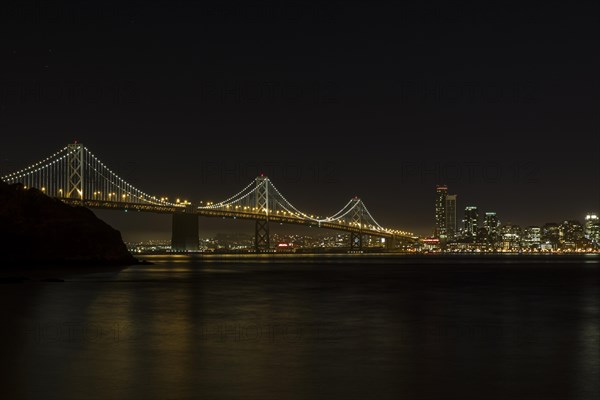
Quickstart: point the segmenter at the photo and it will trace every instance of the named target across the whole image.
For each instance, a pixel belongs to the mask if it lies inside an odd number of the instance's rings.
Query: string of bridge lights
[[[131,196],[145,202],[155,205],[171,205],[163,201],[163,202],[153,196],[149,196],[140,190],[132,187],[134,191],[129,193]],[[98,171],[94,166],[87,165],[92,169],[101,177],[105,179],[110,180],[110,178],[106,176],[100,171]],[[97,191],[94,191],[94,195],[96,195]],[[138,192],[137,194],[134,192]]]
[[[319,223],[325,222],[329,222],[338,221],[344,217],[360,204],[362,204],[362,207],[372,221],[374,223],[368,225],[376,227],[380,229],[385,229],[374,219],[369,211],[362,201],[362,200],[355,201],[352,199],[340,210],[332,216],[322,219],[314,218],[303,212],[294,207],[292,203],[288,200],[285,197],[270,180],[267,179],[271,186],[276,192],[291,208],[304,217]],[[355,204],[349,209],[344,213],[340,215],[348,205],[354,201]],[[291,211],[286,209],[289,213]]]
[[[117,188],[117,191],[123,192],[125,197],[130,196],[139,200],[145,202],[155,205],[163,205],[177,207],[183,207],[187,204],[174,203],[160,199],[145,192],[133,186],[118,175],[107,166],[87,148],[83,147],[85,154],[112,176],[107,176],[93,165],[85,156],[82,161],[86,167],[95,172],[101,177]],[[10,183],[26,178],[33,182],[30,186],[37,185],[44,193],[47,185],[39,184],[43,181],[49,181],[50,176],[42,174],[51,170],[59,163],[67,160],[69,156],[75,154],[77,150],[70,150],[67,146],[40,161],[20,170],[1,177],[0,180]],[[64,188],[58,188],[60,194],[64,193]],[[67,165],[58,165],[58,168],[67,168]],[[67,186],[65,180],[62,186]],[[114,188],[111,189],[107,192],[113,192]],[[83,192],[78,193],[83,197]],[[97,193],[93,189],[89,191]],[[35,174],[42,175],[36,177]],[[33,181],[39,181],[34,184]],[[61,186],[56,184],[53,186]]]
[[[240,191],[227,199],[215,204],[210,204],[212,205],[197,207],[200,209],[218,209],[224,207],[229,207],[238,203],[257,191],[259,187],[256,183],[256,181],[253,181]],[[317,218],[312,217],[296,208],[273,184],[267,177],[265,180],[265,184],[272,188],[275,192],[283,201],[278,201],[275,198],[275,204],[282,208],[291,215],[299,215],[307,219],[317,222],[322,221]],[[255,187],[244,195],[245,191],[253,186]],[[252,208],[256,210],[256,207]]]
[[[348,201],[348,202],[344,207],[334,214],[331,216],[327,218],[330,220],[334,220],[338,219],[338,215],[344,212],[344,211],[349,205],[353,203],[353,199],[352,199]],[[346,215],[346,214],[347,213],[343,214]]]
[[[159,205],[165,205],[179,207],[184,207],[185,204],[169,202],[150,195],[136,188],[123,179],[113,171],[107,166],[86,147],[84,145],[84,150],[103,168],[117,180],[123,183],[127,186],[133,191],[137,191],[142,196],[137,196],[140,200],[145,201],[152,204]],[[157,203],[153,203],[149,200],[140,197],[145,197],[153,200]],[[116,185],[118,186],[118,182]]]
[[[210,204],[212,205],[197,207],[200,209],[218,209],[224,207],[231,207],[232,205],[236,206],[236,204],[241,202],[257,191],[259,187],[256,183],[256,181],[253,181],[240,191],[227,199],[215,204]],[[275,200],[275,204],[279,206],[292,215],[301,215],[318,223],[318,220],[299,210],[284,197],[268,178],[265,179],[266,184],[274,190],[283,200],[283,202]],[[243,193],[250,188],[253,186],[255,187],[246,194]],[[284,201],[289,207],[285,207]],[[244,209],[248,207],[243,205]],[[256,207],[252,208],[256,210]],[[293,212],[289,208],[294,210]]]
[[[297,209],[286,197],[273,185],[271,181],[267,178],[267,180],[271,186],[280,197],[294,210],[299,214],[308,219],[312,220],[316,222],[320,222],[320,221],[317,217],[315,220],[315,218]],[[285,210],[289,212],[291,211],[287,210]]]
[[[224,200],[214,204],[209,203],[204,206],[198,206],[197,210],[208,209],[213,210],[231,207],[256,210],[260,207],[254,207],[249,203],[245,206],[239,204],[246,200],[259,189],[262,184],[267,185],[267,191],[271,190],[273,194],[267,200],[266,208],[258,211],[280,213],[278,208],[291,217],[312,221],[319,224],[324,223],[335,223],[353,225],[364,227],[393,234],[415,236],[408,232],[385,228],[378,223],[361,200],[356,198],[352,199],[333,215],[322,219],[301,211],[288,200],[266,176],[263,183],[257,183],[255,179],[237,193]],[[84,198],[83,191],[89,189],[89,193],[94,193],[94,198],[87,197],[88,200],[96,200],[96,194],[109,194],[108,200],[113,201],[110,196],[119,192],[119,196],[132,200],[160,206],[183,207],[191,203],[186,201],[173,203],[164,198],[153,196],[135,187],[114,172],[87,148],[87,147],[83,146],[82,168],[86,168],[96,176],[105,189],[111,188],[111,190],[97,191],[92,178],[81,183],[81,190],[78,189],[79,195]],[[71,150],[66,146],[48,157],[25,168],[1,177],[0,180],[12,183],[25,178],[33,184],[37,184],[45,192],[45,183],[59,190],[62,197],[63,189],[61,185],[67,186],[67,179],[61,168],[69,168],[66,160],[81,149]],[[366,222],[350,222],[343,220],[347,215],[357,208],[361,207],[363,215],[368,218]],[[59,182],[51,181],[59,176]]]
[[[61,156],[68,148],[67,146],[48,157],[27,167],[20,170],[4,176],[0,179],[8,183],[14,183],[19,182],[23,184],[24,188],[31,187],[35,187],[46,193],[48,188],[48,192],[62,195],[61,185],[67,183],[64,174],[59,174],[62,168],[66,168],[66,160],[70,153],[65,154]]]
[[[29,171],[38,166],[46,163],[56,157],[63,152],[69,148],[65,147],[60,150],[40,161],[20,170],[1,177],[0,178],[2,181],[18,179],[25,176],[40,170],[33,171]],[[54,161],[55,162],[59,161],[66,157],[66,155]]]
[[[372,221],[373,223],[374,221],[374,226],[379,227],[377,228],[381,229],[385,230],[385,228],[379,224],[371,214],[364,203],[363,204],[363,209],[367,214]]]
[[[335,221],[340,220],[350,213],[353,210],[359,205],[359,201],[350,200],[350,202],[346,204],[345,209],[350,203],[354,202],[354,203],[349,209],[344,212],[343,211],[343,209],[338,212],[338,214],[342,212],[343,212],[344,213],[340,215],[335,217],[336,218],[331,218],[332,221]]]
[[[361,204],[367,215],[371,220],[371,224],[367,223],[361,225],[373,227],[378,230],[385,230],[373,217],[362,201],[352,199],[340,210],[333,215],[322,219],[318,218],[301,211],[292,204],[277,188],[267,177],[265,181],[280,199],[274,198],[274,209],[278,207],[283,209],[292,216],[298,216],[318,223],[329,222],[336,222],[343,223],[342,219]],[[240,207],[239,203],[257,191],[259,186],[253,181],[240,191],[227,199],[215,204],[207,205],[209,206],[197,207],[200,209],[211,209],[228,208],[232,206],[236,207]],[[253,189],[244,194],[249,189],[254,185]],[[241,206],[245,210],[248,206]],[[254,206],[253,210],[257,209]],[[350,208],[347,207],[352,204]],[[268,207],[271,212],[273,211]]]
[[[238,201],[246,197],[250,194],[254,192],[256,188],[251,191],[239,199],[237,199],[233,201],[230,200],[232,200],[244,193],[247,189],[254,185],[255,185],[255,181],[253,181],[240,191],[234,195],[218,203],[210,205],[197,207],[200,209],[212,209],[233,204],[236,201]]]

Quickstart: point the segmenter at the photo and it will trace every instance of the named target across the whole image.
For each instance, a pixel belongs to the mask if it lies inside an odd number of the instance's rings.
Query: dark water
[[[2,399],[332,399],[598,399],[600,391],[600,266],[595,259],[545,263],[489,261],[438,263],[388,261],[383,263],[327,262],[244,263],[232,261],[206,262],[184,257],[153,258],[157,265],[137,266],[118,272],[66,276],[66,282],[34,282],[0,285],[0,299],[3,311],[2,346]]]

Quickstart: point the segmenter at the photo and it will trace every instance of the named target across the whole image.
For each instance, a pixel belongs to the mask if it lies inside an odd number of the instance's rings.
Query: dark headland
[[[0,181],[0,257],[2,261],[0,269],[63,267],[83,268],[102,267],[116,267],[136,264],[137,260],[128,251],[119,232],[95,216],[93,212],[84,207],[72,206],[47,196],[37,189],[24,189],[21,184],[9,185]]]

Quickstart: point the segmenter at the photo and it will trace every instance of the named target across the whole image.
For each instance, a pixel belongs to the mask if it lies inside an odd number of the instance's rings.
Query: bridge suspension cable
[[[124,208],[137,205],[148,211],[173,212],[175,207],[191,212],[192,208],[186,208],[190,203],[178,201],[174,202],[165,197],[151,195],[135,187],[116,173],[82,144],[72,143],[51,155],[27,167],[0,177],[2,181],[9,183],[21,183],[27,188],[36,188],[50,196],[67,201],[80,201],[91,207],[110,208]],[[224,200],[216,203],[208,203],[193,209],[199,214],[210,212],[210,215],[236,216],[267,221],[274,216],[285,222],[324,226],[331,228],[362,232],[378,234],[415,236],[408,232],[385,228],[376,221],[361,199],[352,197],[340,210],[329,216],[323,217],[303,212],[288,200],[271,181],[268,177],[259,176],[240,191]]]
[[[241,215],[248,214],[260,216],[265,219],[272,215],[320,225],[325,223],[329,226],[335,226],[389,233],[397,232],[383,227],[374,218],[361,199],[355,198],[350,200],[338,211],[330,216],[323,218],[301,211],[290,202],[267,177],[260,176],[251,182],[239,192],[225,200],[215,203],[209,203],[204,206],[199,206],[198,210],[217,210]],[[261,205],[259,200],[260,196],[264,193],[268,194]]]
[[[10,184],[15,183],[21,183],[27,188],[34,187],[52,196],[60,197],[63,193],[62,189],[66,186],[66,175],[60,172],[67,169],[68,155],[68,146],[64,148],[45,158],[27,167],[12,173],[2,176],[0,179],[5,182]]]
[[[7,183],[21,183],[26,188],[36,188],[50,196],[65,199],[105,202],[117,202],[139,204],[149,204],[161,206],[184,207],[184,205],[151,195],[137,188],[122,178],[109,168],[85,146],[75,143],[67,146],[46,158],[18,171],[2,176],[1,180]]]

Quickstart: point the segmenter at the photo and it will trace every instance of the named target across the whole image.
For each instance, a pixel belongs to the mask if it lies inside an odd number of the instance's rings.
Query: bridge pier
[[[385,245],[386,243],[386,249],[389,250],[394,250],[396,247],[396,238],[395,236],[391,236],[393,237],[386,238]]]
[[[350,251],[362,251],[363,243],[363,234],[359,232],[351,232],[350,235]]]
[[[181,251],[194,250],[199,250],[199,223],[198,216],[194,214],[178,213],[174,213],[172,220],[172,235],[171,246],[173,250]]]
[[[267,220],[256,220],[255,227],[255,252],[259,253],[267,251],[270,249],[270,244],[269,221]]]

